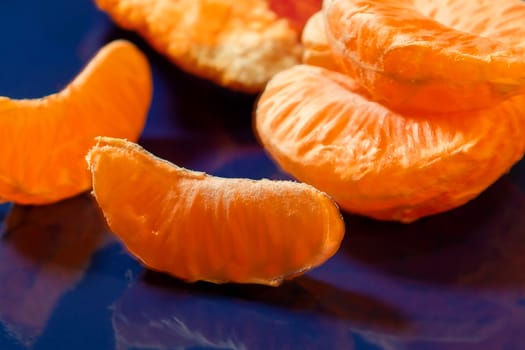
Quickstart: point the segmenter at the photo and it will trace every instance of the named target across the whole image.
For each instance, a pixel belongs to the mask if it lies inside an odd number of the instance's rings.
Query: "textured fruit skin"
[[[283,281],[301,274],[323,263],[337,251],[344,235],[345,227],[337,205],[327,195],[308,185],[290,181],[235,179],[220,178],[178,167],[148,153],[138,145],[119,139],[99,138],[98,144],[86,156],[93,178],[93,193],[111,229],[122,241],[131,253],[151,269],[167,273],[187,281],[254,283],[276,286]]]
[[[16,100],[0,96],[0,200],[16,202],[22,204],[45,204],[58,201],[88,190],[91,186],[90,174],[85,165],[84,155],[94,144],[94,136],[105,135],[137,140],[143,129],[152,96],[152,84],[149,64],[145,56],[132,43],[122,40],[118,40],[104,46],[71,83],[60,92],[38,99],[28,99]]]
[[[118,25],[126,29],[135,31],[145,38],[151,46],[168,58],[179,67],[190,73],[212,81],[222,86],[248,93],[256,93],[262,89],[270,77],[277,72],[295,65],[300,61],[301,49],[299,33],[291,27],[288,21],[279,17],[269,8],[269,4],[264,0],[96,0],[98,7],[109,14]]]
[[[401,114],[371,100],[367,92],[348,76],[319,67],[300,65],[276,75],[269,83],[258,101],[254,124],[260,141],[279,166],[299,180],[310,184],[331,195],[343,209],[378,219],[410,222],[422,217],[452,209],[475,197],[511,168],[522,156],[525,150],[525,95],[515,96],[488,109],[453,113],[447,115],[422,113]]]
[[[355,79],[366,88],[372,99],[399,111],[439,112],[443,113],[488,108],[509,97],[525,92],[525,45],[522,39],[524,34],[525,2],[517,0],[483,0],[479,1],[461,0],[420,0],[416,1],[382,0],[329,0],[324,2],[323,11],[326,22],[326,37],[342,70]]]

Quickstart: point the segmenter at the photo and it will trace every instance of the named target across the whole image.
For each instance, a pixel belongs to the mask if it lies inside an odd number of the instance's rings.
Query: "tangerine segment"
[[[0,97],[0,146],[2,154],[0,158],[0,200],[17,202],[23,204],[43,204],[57,201],[87,190],[91,187],[90,174],[85,165],[84,156],[94,143],[93,138],[99,135],[106,135],[137,140],[143,128],[152,96],[152,84],[149,63],[143,54],[132,44],[122,39],[108,44],[100,49],[79,75],[60,92],[38,99],[24,99],[18,100]]]
[[[311,16],[306,23],[301,38],[301,42],[303,46],[302,57],[302,63],[326,68],[335,71],[339,71],[340,69],[335,59],[331,48],[326,39],[324,17],[322,11],[319,11]]]
[[[272,75],[299,62],[301,50],[298,33],[291,28],[287,20],[278,17],[270,8],[266,0],[96,0],[98,6],[111,15],[114,21],[125,29],[137,31],[155,48],[183,69],[191,73],[213,81],[221,85],[247,92],[259,92]]]
[[[395,109],[440,112],[467,110],[488,107],[499,101],[523,92],[525,84],[525,45],[522,40],[524,33],[525,2],[517,0],[483,0],[474,2],[470,0],[326,0],[323,9],[327,24],[326,31],[328,41],[346,72],[366,88],[373,98]]]
[[[338,208],[329,196],[308,185],[289,181],[256,180],[220,178],[182,168],[154,156],[136,144],[124,140],[104,137],[88,152],[87,159],[93,178],[93,192],[112,230],[123,242],[132,254],[148,267],[188,281],[204,280],[216,283],[231,282],[277,285],[323,263],[337,251],[344,234],[344,224]]]
[[[525,149],[525,95],[516,96],[488,109],[450,114],[447,118],[437,115],[419,113],[399,114],[371,100],[364,89],[348,76],[319,67],[298,65],[275,76],[268,84],[257,105],[255,125],[260,141],[281,167],[299,180],[306,182],[331,195],[343,209],[378,219],[407,222],[456,207],[475,197],[497,179],[522,157]]]

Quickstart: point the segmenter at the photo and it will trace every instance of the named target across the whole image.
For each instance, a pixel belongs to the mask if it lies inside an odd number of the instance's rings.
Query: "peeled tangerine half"
[[[84,159],[86,152],[94,145],[94,136],[105,135],[126,138],[132,140],[138,139],[144,125],[152,95],[152,84],[149,65],[144,55],[132,44],[126,41],[120,40],[108,44],[101,49],[77,77],[60,92],[38,99],[27,99],[15,100],[0,96],[0,201],[11,201],[23,204],[43,204],[57,201],[87,190],[91,187],[90,173],[86,168]]]
[[[276,75],[269,83],[257,103],[255,126],[261,142],[281,167],[299,180],[304,181],[329,194],[345,210],[379,219],[409,222],[425,216],[445,211],[463,204],[476,196],[496,180],[521,158],[525,150],[525,95],[515,96],[486,109],[452,113],[446,116],[426,113],[399,113],[371,100],[366,90],[346,75],[315,66],[299,65]]]
[[[297,64],[300,60],[301,48],[299,37],[304,23],[309,16],[320,9],[322,0],[296,0],[292,1],[274,0],[95,0],[99,8],[108,13],[119,26],[139,33],[158,51],[163,54],[180,67],[188,72],[230,88],[251,93],[260,91],[271,76],[279,71]]]
[[[104,137],[88,152],[87,159],[93,178],[93,193],[111,229],[123,242],[130,252],[149,268],[189,281],[203,280],[216,283],[229,282],[277,285],[283,281],[301,274],[325,262],[338,250],[344,234],[344,224],[337,206],[329,196],[308,185],[290,181],[254,180],[221,178],[182,168],[154,156],[136,144],[124,140]]]
[[[324,0],[323,7],[327,40],[337,60],[344,71],[358,81],[374,99],[394,109],[405,111],[454,112],[490,107],[501,100],[525,92],[525,2],[517,0]]]

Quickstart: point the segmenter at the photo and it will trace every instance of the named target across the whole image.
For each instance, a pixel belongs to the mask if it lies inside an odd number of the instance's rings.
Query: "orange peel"
[[[280,17],[270,8],[270,4],[264,0],[95,0],[99,8],[109,14],[116,23],[125,29],[135,31],[145,38],[149,44],[185,71],[229,88],[249,93],[260,92],[270,77],[277,72],[295,65],[300,61],[301,49],[299,34],[286,19]]]

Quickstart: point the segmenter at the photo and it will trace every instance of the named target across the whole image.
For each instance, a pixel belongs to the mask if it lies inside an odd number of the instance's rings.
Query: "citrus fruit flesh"
[[[327,40],[343,70],[361,84],[373,99],[393,109],[404,111],[452,112],[487,108],[509,97],[523,93],[525,84],[525,51],[524,34],[525,2],[518,0],[447,0],[326,0],[323,5]]]
[[[78,194],[91,188],[91,176],[85,165],[84,155],[94,145],[94,136],[105,135],[137,140],[143,128],[152,96],[152,84],[149,64],[145,56],[131,43],[123,40],[119,40],[108,44],[99,50],[82,71],[60,92],[36,99],[11,99],[7,97],[0,97],[0,200],[16,202],[22,204],[42,204],[54,202]]]
[[[258,180],[221,178],[182,168],[154,156],[135,143],[120,139],[101,137],[86,157],[93,179],[93,193],[111,229],[122,241],[131,253],[150,269],[160,271],[190,282],[201,280],[217,283],[229,282],[262,284],[276,286],[284,280],[301,274],[325,262],[338,250],[345,228],[339,209],[330,197],[309,185],[290,181]]]
[[[326,68],[335,71],[339,71],[340,69],[339,65],[334,56],[332,49],[329,44],[325,32],[325,28],[324,17],[322,11],[318,11],[309,18],[306,23],[301,38],[301,42],[303,47],[302,54],[302,63]]]
[[[261,143],[281,168],[299,180],[312,185],[333,197],[342,209],[379,219],[409,222],[425,216],[449,210],[474,198],[507,171],[522,157],[525,149],[525,95],[518,95],[486,109],[453,113],[446,115],[423,113],[400,113],[371,100],[367,91],[349,76],[319,67],[299,65],[275,75],[269,83],[259,99],[255,115],[255,128]]]

